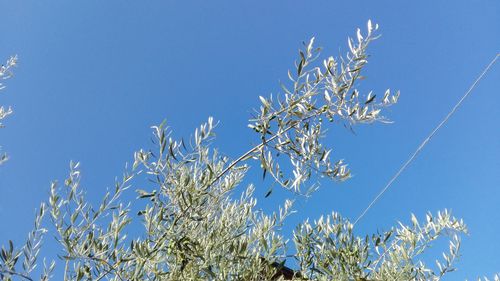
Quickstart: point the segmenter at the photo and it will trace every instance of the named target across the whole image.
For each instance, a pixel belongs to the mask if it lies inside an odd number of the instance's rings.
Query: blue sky
[[[149,146],[150,126],[166,119],[178,137],[189,137],[194,128],[211,115],[220,121],[216,146],[231,157],[237,157],[259,138],[246,127],[252,109],[258,106],[258,96],[279,92],[279,80],[286,80],[286,70],[291,68],[301,42],[315,36],[325,55],[335,55],[346,50],[346,38],[369,19],[379,24],[382,37],[370,47],[371,58],[362,87],[381,93],[387,88],[402,90],[400,102],[385,113],[395,123],[358,126],[354,135],[341,128],[333,128],[325,141],[335,148],[336,156],[347,160],[355,176],[343,184],[324,182],[320,191],[308,200],[298,200],[299,213],[290,220],[291,225],[307,217],[315,218],[335,210],[352,219],[358,215],[418,145],[458,100],[480,72],[500,49],[500,1],[288,1],[163,1],[14,1],[0,0],[0,58],[5,61],[9,55],[18,54],[20,59],[16,73],[0,96],[0,104],[13,106],[16,113],[6,121],[7,128],[0,130],[0,144],[12,159],[0,168],[0,242],[4,243],[11,238],[20,244],[31,227],[35,208],[47,197],[50,182],[55,179],[64,180],[70,160],[81,161],[85,186],[91,199],[97,199],[122,171],[125,163],[131,161],[134,150]],[[416,160],[357,227],[360,234],[386,229],[399,220],[408,221],[411,212],[422,218],[428,210],[434,212],[447,208],[467,222],[471,234],[463,239],[463,256],[449,280],[473,279],[481,275],[491,275],[499,270],[500,172],[499,88],[500,67],[497,63],[471,96]],[[282,193],[278,192],[273,198],[261,201],[262,208],[270,208]],[[255,177],[262,196],[267,190],[268,184]]]

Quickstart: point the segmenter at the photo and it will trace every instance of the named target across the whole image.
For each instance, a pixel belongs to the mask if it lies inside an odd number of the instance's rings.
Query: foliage
[[[9,58],[9,60],[7,60],[6,64],[1,66],[0,69],[0,90],[2,90],[6,87],[1,83],[1,80],[4,80],[9,78],[12,77],[13,73],[12,74],[12,69],[17,63],[17,56],[14,56]],[[12,107],[8,107],[0,106],[0,128],[4,127],[2,122],[3,120],[4,119],[13,112],[11,108]],[[0,154],[0,165],[4,163],[8,158],[6,154],[2,154],[1,156]]]
[[[262,144],[256,150],[258,155],[253,156],[259,159],[264,172],[269,172],[281,186],[302,194],[301,185],[310,179],[313,173],[339,180],[345,180],[351,176],[346,164],[341,160],[336,161],[332,164],[330,157],[332,150],[324,147],[319,139],[324,136],[323,121],[343,121],[347,127],[357,123],[367,123],[386,120],[380,115],[381,108],[397,102],[399,91],[394,95],[387,89],[381,102],[375,102],[376,95],[371,92],[361,98],[356,82],[364,78],[361,73],[367,63],[368,56],[366,50],[369,44],[377,38],[373,33],[379,27],[372,25],[370,20],[367,25],[368,30],[365,39],[358,28],[357,39],[348,38],[349,51],[346,56],[336,59],[332,57],[327,58],[320,66],[312,66],[319,56],[321,49],[313,46],[314,38],[299,52],[300,58],[296,65],[296,73],[287,72],[292,85],[289,89],[282,84],[284,94],[275,98],[268,98],[260,97],[262,104],[250,127],[261,134]],[[293,169],[292,176],[285,176],[280,168],[279,161],[273,159],[273,152],[288,156]],[[311,185],[305,193],[307,195],[316,189],[317,185]]]
[[[467,232],[465,224],[446,211],[430,214],[420,223],[413,214],[408,225],[401,223],[388,231],[365,237],[358,237],[353,232],[353,224],[336,212],[312,222],[306,221],[297,226],[290,242],[282,229],[288,215],[294,212],[292,200],[286,199],[275,212],[267,214],[256,208],[255,187],[251,184],[240,190],[249,167],[248,161],[257,160],[262,168],[264,177],[267,173],[284,188],[295,194],[310,196],[319,185],[313,183],[304,190],[303,186],[312,180],[314,175],[344,181],[351,175],[342,160],[330,161],[331,148],[325,148],[320,139],[327,134],[324,128],[326,122],[341,123],[348,127],[359,123],[386,121],[381,114],[383,107],[396,103],[399,94],[392,95],[389,89],[378,102],[372,92],[362,95],[356,87],[368,57],[366,50],[378,26],[368,23],[368,32],[363,36],[358,28],[356,39],[348,38],[349,50],[346,56],[335,59],[331,56],[315,67],[320,52],[312,40],[305,44],[293,73],[289,71],[290,87],[282,85],[283,95],[260,99],[262,104],[249,125],[259,134],[261,142],[233,161],[221,154],[211,146],[216,125],[212,118],[195,130],[191,141],[174,140],[165,124],[152,127],[155,149],[135,152],[133,165],[104,197],[97,207],[85,199],[78,163],[71,163],[69,176],[62,185],[55,182],[51,185],[48,207],[42,204],[26,244],[18,251],[11,242],[0,254],[0,279],[5,280],[34,280],[33,274],[45,229],[41,227],[42,216],[47,212],[61,248],[60,256],[64,264],[62,280],[279,280],[285,279],[304,280],[437,280],[454,269],[453,264],[459,256],[460,242],[459,235]],[[422,262],[422,254],[440,237],[449,239],[449,250],[433,269]],[[137,200],[131,205],[123,196],[136,180],[147,179],[152,183],[144,189],[137,189]],[[143,234],[128,238],[128,229],[135,220],[143,224]],[[287,260],[295,260],[297,268],[290,277],[281,273]],[[40,280],[52,278],[55,263],[44,264]],[[144,206],[136,214],[131,207]],[[19,266],[20,257],[25,261]]]

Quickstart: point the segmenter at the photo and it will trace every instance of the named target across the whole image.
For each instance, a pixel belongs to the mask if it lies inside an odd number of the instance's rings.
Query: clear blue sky
[[[193,129],[211,115],[220,121],[216,145],[229,156],[236,157],[257,141],[257,137],[246,126],[252,108],[258,106],[258,96],[278,92],[278,81],[285,80],[301,42],[315,36],[327,55],[346,50],[346,38],[369,19],[379,23],[382,37],[370,47],[371,57],[363,87],[372,89],[379,93],[388,87],[401,90],[400,103],[386,113],[396,123],[358,126],[354,135],[342,129],[333,129],[327,140],[336,150],[337,155],[349,162],[355,177],[342,184],[324,183],[321,190],[307,201],[301,200],[297,206],[300,212],[291,219],[292,225],[305,217],[315,218],[335,210],[353,219],[358,215],[408,156],[457,101],[479,73],[500,49],[500,1],[481,1],[118,1],[0,1],[0,58],[5,61],[10,54],[18,54],[20,59],[16,73],[0,96],[0,104],[13,106],[16,113],[6,121],[7,128],[0,130],[0,144],[12,159],[0,168],[0,241],[3,245],[10,238],[21,244],[31,227],[35,208],[47,197],[50,182],[55,179],[64,180],[70,160],[81,161],[85,185],[92,200],[96,200],[121,172],[125,162],[131,162],[134,150],[149,146],[150,126],[167,119],[177,136],[189,137]],[[483,274],[489,276],[500,270],[500,152],[499,107],[500,63],[484,79],[464,105],[359,225],[358,233],[371,233],[395,224],[397,220],[408,221],[411,212],[422,218],[427,210],[434,212],[447,208],[467,222],[471,235],[463,238],[463,257],[458,264],[458,272],[451,274],[447,280],[473,279]],[[262,195],[269,185],[254,178]],[[279,194],[273,198],[261,201],[263,208],[269,208]]]

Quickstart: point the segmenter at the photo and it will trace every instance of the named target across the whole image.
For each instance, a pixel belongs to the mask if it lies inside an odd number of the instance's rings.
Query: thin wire
[[[373,206],[389,188],[393,183],[400,175],[409,165],[416,157],[430,140],[437,132],[449,119],[456,111],[461,105],[465,99],[469,96],[472,91],[483,77],[489,70],[494,64],[500,55],[499,53],[494,58],[483,71],[459,101],[453,108],[439,124],[420,145],[404,164],[401,167],[385,186],[371,202],[368,206],[358,217],[353,224],[353,226],[357,224]]]

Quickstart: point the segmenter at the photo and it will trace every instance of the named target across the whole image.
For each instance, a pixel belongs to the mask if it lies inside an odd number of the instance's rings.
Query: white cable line
[[[463,102],[469,95],[482,78],[486,74],[496,61],[500,55],[499,53],[494,58],[483,71],[459,101],[453,108],[439,124],[420,145],[411,156],[401,167],[385,186],[371,202],[368,206],[358,217],[353,224],[353,226],[357,224],[380,198],[389,188],[392,184],[408,166],[416,157],[430,140],[437,132],[448,120],[455,112],[459,108]]]

